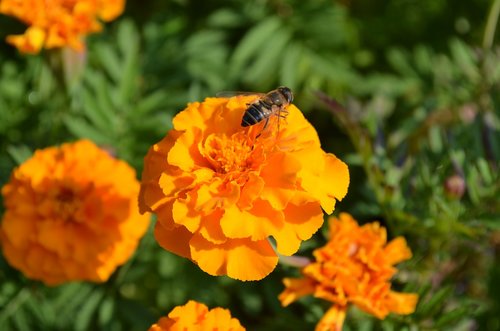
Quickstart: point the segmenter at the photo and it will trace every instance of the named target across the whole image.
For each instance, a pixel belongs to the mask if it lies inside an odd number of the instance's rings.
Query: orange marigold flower
[[[154,211],[158,217],[155,232],[156,239],[162,247],[174,253],[192,260],[203,270],[212,275],[224,275],[241,280],[260,280],[274,269],[278,261],[278,256],[267,238],[271,236],[276,240],[278,253],[291,256],[298,250],[301,242],[310,238],[323,224],[323,208],[328,214],[333,211],[336,199],[342,199],[347,191],[349,175],[347,166],[333,155],[322,150],[315,130],[294,105],[288,107],[289,114],[286,120],[281,120],[279,133],[277,129],[277,117],[273,117],[264,130],[263,123],[244,128],[240,126],[247,104],[255,100],[256,96],[240,96],[230,98],[207,98],[203,103],[193,102],[173,119],[173,128],[163,140],[152,146],[146,156],[139,200],[141,211]]]
[[[390,278],[398,271],[393,265],[410,258],[412,254],[403,237],[399,237],[387,243],[386,230],[376,222],[360,226],[348,213],[341,213],[338,219],[332,216],[329,220],[330,230],[330,238],[327,244],[314,252],[315,262],[309,264],[302,269],[303,278],[296,279],[284,278],[285,289],[279,296],[282,305],[286,306],[303,296],[311,294],[316,297],[332,302],[333,306],[327,312],[316,327],[316,331],[341,330],[348,304],[354,304],[366,312],[371,314],[380,319],[384,319],[390,312],[401,314],[410,314],[414,312],[418,298],[417,294],[395,292],[391,290]]]
[[[83,140],[78,142],[36,151],[32,157],[13,171],[10,181],[1,189],[6,209],[0,227],[0,240],[5,258],[14,267],[22,271],[27,277],[40,280],[49,285],[55,285],[72,280],[106,281],[116,268],[126,262],[136,249],[139,240],[147,229],[149,222],[149,215],[140,215],[136,201],[140,186],[136,178],[134,169],[124,162],[114,158],[89,141]]]
[[[163,317],[155,324],[150,327],[148,331],[183,331],[187,330],[200,331],[208,330],[227,331],[245,331],[245,329],[236,318],[232,318],[229,310],[218,307],[210,310],[209,311],[207,305],[191,300],[183,306],[176,306],[168,315],[168,317]]]
[[[111,21],[120,15],[124,11],[125,0],[51,0],[0,0],[0,13],[15,17],[28,25],[28,29],[21,35],[12,35],[7,37],[7,41],[17,47],[23,53],[38,53],[43,46],[48,49],[68,46],[78,50],[83,50],[83,39],[85,35],[98,32],[102,29],[100,21]]]

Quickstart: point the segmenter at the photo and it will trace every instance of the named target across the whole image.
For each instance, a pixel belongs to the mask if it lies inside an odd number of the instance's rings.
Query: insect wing
[[[252,92],[240,91],[223,91],[216,93],[216,97],[230,97],[242,95],[243,96],[253,96],[262,97],[266,95],[265,93]]]

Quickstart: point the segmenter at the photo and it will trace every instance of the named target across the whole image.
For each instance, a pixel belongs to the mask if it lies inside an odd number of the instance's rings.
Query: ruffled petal
[[[236,239],[239,238],[251,238],[251,240],[261,240],[266,238],[271,234],[275,233],[281,229],[284,225],[284,218],[283,213],[273,209],[267,201],[260,200],[256,200],[251,210],[247,211],[243,211],[235,206],[226,209],[220,221],[221,226],[224,233],[228,238]]]
[[[186,228],[182,226],[178,226],[170,229],[166,229],[161,223],[157,222],[154,230],[154,234],[155,238],[161,247],[173,253],[183,257],[191,259],[190,248],[189,243],[193,235]]]
[[[323,214],[320,205],[315,201],[300,205],[288,204],[284,212],[285,213],[286,221],[280,231],[273,233],[273,237],[276,239],[277,245],[277,251],[281,254],[289,256],[297,252],[302,241],[308,239],[320,228],[323,223]]]
[[[278,296],[278,298],[283,306],[287,306],[293,302],[297,301],[299,299],[304,296],[309,295],[313,293],[315,289],[315,283],[310,279],[306,278],[300,279],[288,278],[284,278],[283,282],[285,286],[285,290]]]
[[[344,320],[345,320],[347,307],[343,306],[334,305],[325,313],[317,325],[314,331],[342,331]]]
[[[300,164],[296,160],[296,159],[284,153],[276,153],[268,161],[265,168],[262,169],[261,175],[265,182],[265,185],[261,194],[262,199],[268,200],[272,207],[278,210],[283,210],[294,195],[296,190],[297,174],[300,169]]]
[[[192,259],[197,263],[202,270],[212,275],[227,275],[232,278],[244,281],[259,280],[268,275],[275,267],[278,261],[278,258],[267,240],[253,241],[245,239],[238,239],[228,240],[225,244],[218,245],[211,243],[199,235],[194,235],[190,243]]]

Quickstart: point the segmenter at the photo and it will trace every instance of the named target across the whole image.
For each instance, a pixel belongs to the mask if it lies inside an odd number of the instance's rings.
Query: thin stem
[[[495,35],[495,33],[498,21],[498,18],[500,14],[500,0],[494,0],[488,15],[483,41],[483,46],[485,49],[489,49],[492,47]]]

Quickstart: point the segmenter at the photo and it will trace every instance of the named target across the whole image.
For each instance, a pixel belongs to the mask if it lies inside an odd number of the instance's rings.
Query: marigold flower
[[[314,255],[316,261],[309,264],[302,269],[303,278],[285,278],[284,283],[286,288],[279,296],[282,305],[286,306],[303,296],[311,294],[315,297],[332,302],[333,306],[327,312],[316,327],[316,331],[336,330],[341,331],[348,304],[353,304],[368,313],[380,319],[384,319],[390,312],[401,314],[410,314],[414,312],[418,298],[417,294],[395,292],[391,290],[390,278],[397,272],[393,265],[411,258],[411,252],[403,237],[398,237],[387,243],[386,230],[376,222],[360,226],[348,213],[341,213],[338,219],[332,216],[329,220],[330,230],[330,238],[328,243],[322,248],[315,250]]]
[[[302,241],[310,238],[323,224],[323,208],[328,214],[333,211],[336,199],[340,200],[346,195],[349,179],[348,167],[333,155],[322,150],[315,130],[294,105],[288,107],[289,114],[286,121],[281,119],[279,133],[277,129],[277,117],[273,117],[264,130],[263,123],[245,128],[241,127],[242,116],[249,103],[255,100],[256,96],[239,96],[231,98],[207,98],[203,103],[193,102],[173,119],[173,128],[163,140],[152,146],[145,158],[139,201],[141,211],[154,211],[158,220],[155,230],[156,239],[162,247],[176,254],[190,259],[206,272],[212,275],[224,275],[241,280],[260,280],[274,270],[279,258],[268,239],[271,235],[277,243],[277,252],[284,255],[292,255],[297,251]]]
[[[76,50],[83,50],[83,37],[88,34],[99,32],[102,28],[100,21],[111,21],[120,15],[124,11],[125,0],[78,0],[1,0],[0,5],[0,13],[15,17],[28,25],[28,29],[21,35],[12,35],[7,37],[7,41],[17,47],[23,53],[38,53],[43,46],[48,49],[68,46]]]
[[[139,240],[147,229],[149,222],[149,215],[140,215],[136,201],[139,188],[134,169],[124,162],[114,158],[88,140],[81,141],[36,151],[33,156],[13,171],[10,181],[1,189],[6,209],[0,227],[0,240],[4,255],[9,264],[23,272],[26,277],[40,280],[49,285],[56,285],[67,281],[84,280],[99,282],[106,281],[116,268],[126,262],[136,249]]]
[[[183,306],[176,306],[168,315],[168,317],[163,317],[155,324],[150,327],[148,331],[182,331],[186,330],[199,331],[211,330],[224,331],[245,331],[245,329],[236,318],[232,318],[229,310],[218,307],[210,310],[209,311],[207,305],[191,300]]]

